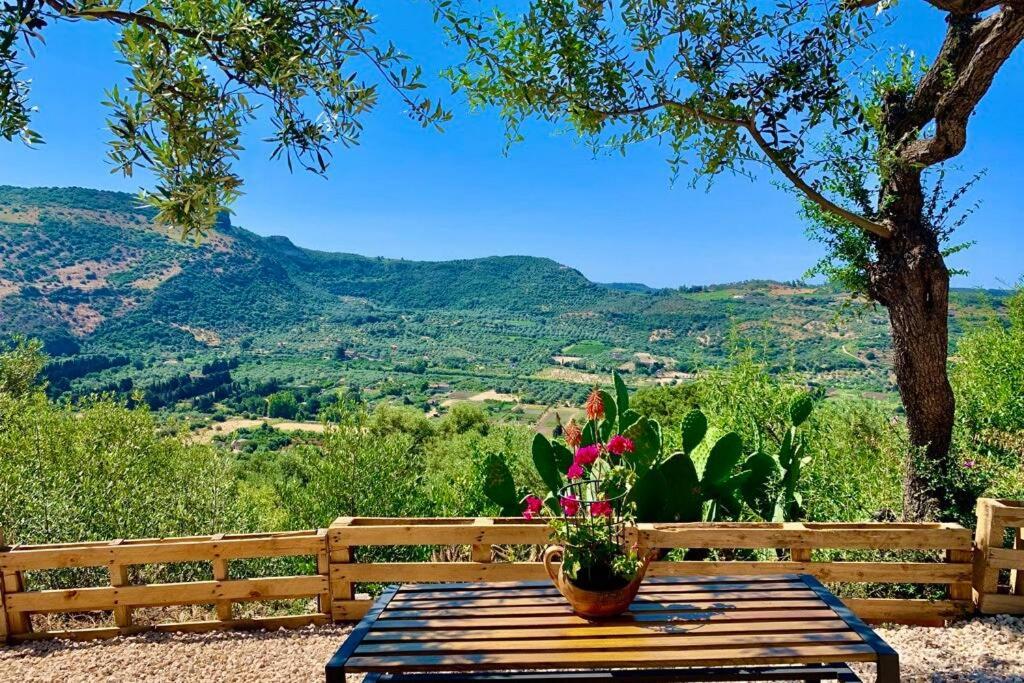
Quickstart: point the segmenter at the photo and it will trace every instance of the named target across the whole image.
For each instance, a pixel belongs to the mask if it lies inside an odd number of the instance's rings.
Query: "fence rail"
[[[259,627],[290,627],[360,619],[372,602],[356,593],[358,585],[403,582],[495,582],[545,579],[540,562],[501,559],[508,556],[525,557],[551,540],[545,521],[514,518],[341,518],[326,529],[291,532],[4,547],[0,537],[0,642],[50,637],[98,638],[151,630],[186,631]],[[722,556],[736,559],[657,561],[650,565],[651,576],[808,573],[828,583],[917,584],[945,586],[942,599],[844,598],[846,604],[867,621],[938,625],[973,610],[1024,613],[1024,503],[983,499],[979,501],[979,526],[975,533],[956,524],[822,523],[790,523],[640,524],[636,530],[636,544],[645,549],[705,549],[725,551]],[[315,574],[232,579],[231,562],[240,560],[301,556],[314,557]],[[108,569],[105,585],[64,589],[28,590],[26,573],[87,567]],[[140,583],[140,573],[128,571],[132,566],[185,562],[209,562],[213,579],[174,583]],[[33,630],[32,614],[75,614],[85,612],[111,613],[112,626],[54,631]],[[133,613],[141,608],[210,604],[214,618],[172,623],[140,624]],[[239,618],[235,608],[243,602],[306,598],[311,606],[305,614],[257,618]],[[447,561],[400,562],[362,561],[369,547],[436,546],[433,556]],[[831,561],[826,550],[920,551],[934,561]],[[749,560],[749,549],[773,549],[772,560]],[[1003,547],[1007,529],[1014,529],[1012,547]]]

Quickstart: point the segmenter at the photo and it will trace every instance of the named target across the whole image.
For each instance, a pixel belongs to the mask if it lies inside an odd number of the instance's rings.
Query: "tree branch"
[[[999,12],[967,27],[953,17],[938,59],[921,82],[908,105],[908,117],[912,128],[905,133],[915,132],[933,119],[936,131],[931,137],[907,141],[900,154],[901,159],[910,165],[929,166],[949,159],[960,153],[966,145],[966,131],[969,118],[991,85],[997,72],[1024,38],[1024,10],[1006,4]]]
[[[100,7],[90,9],[78,10],[59,0],[44,0],[46,5],[59,13],[61,17],[72,20],[79,19],[94,19],[103,20],[122,25],[133,24],[157,33],[162,32],[174,34],[189,38],[197,38],[204,37],[209,40],[218,41],[224,39],[228,36],[221,34],[214,34],[206,35],[199,31],[189,28],[168,23],[150,15],[132,11],[125,11]]]
[[[826,211],[866,231],[884,239],[892,237],[892,230],[888,226],[875,222],[834,203],[824,196],[791,167],[761,134],[753,120],[723,117],[677,101],[664,100],[633,108],[607,111],[595,110],[587,110],[592,113],[608,118],[614,118],[645,113],[662,108],[679,111],[710,125],[743,129],[748,133],[755,144],[779,171],[789,180],[791,184],[811,201]]]

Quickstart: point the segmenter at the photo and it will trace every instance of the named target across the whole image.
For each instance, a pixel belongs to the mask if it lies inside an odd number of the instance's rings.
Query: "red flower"
[[[569,468],[567,472],[567,476],[570,481],[573,480],[582,479],[585,475],[585,473],[582,465],[576,462],[574,462]]]
[[[611,517],[613,513],[612,506],[609,501],[596,501],[590,504],[590,512],[593,517]]]
[[[530,495],[525,500],[525,504],[526,506],[523,512],[523,517],[527,519],[532,519],[542,510],[543,502],[539,497]]]
[[[574,449],[580,446],[582,439],[582,429],[576,424],[575,419],[571,419],[563,428],[563,436],[568,447]]]
[[[610,439],[607,445],[607,449],[610,453],[621,456],[624,453],[628,452],[632,453],[634,450],[634,444],[632,440],[624,436],[616,434]]]
[[[585,403],[585,409],[588,419],[595,420],[603,418],[605,413],[603,402],[599,389],[595,387],[590,393]]]
[[[600,456],[600,448],[596,445],[588,445],[577,450],[574,459],[574,464],[585,465],[589,465],[596,461]]]
[[[575,495],[569,495],[562,497],[560,502],[563,512],[568,516],[575,516],[578,512],[580,507],[580,503]]]

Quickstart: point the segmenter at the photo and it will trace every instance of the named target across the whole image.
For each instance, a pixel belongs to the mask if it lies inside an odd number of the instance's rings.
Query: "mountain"
[[[719,363],[727,353],[732,330],[756,341],[771,362],[829,380],[830,386],[888,390],[888,333],[884,311],[869,308],[854,318],[836,318],[847,297],[831,289],[758,282],[671,290],[636,284],[594,284],[574,269],[544,258],[513,256],[438,262],[378,258],[302,249],[283,236],[262,237],[230,223],[225,216],[201,244],[184,243],[161,231],[132,195],[87,189],[0,187],[0,335],[19,333],[43,338],[51,355],[117,358],[131,362],[82,362],[83,367],[102,367],[97,373],[72,374],[65,389],[143,385],[194,372],[217,359],[235,358],[234,376],[299,385],[343,381],[376,387],[409,375],[501,378],[510,390],[590,383],[617,367],[637,382],[676,382],[696,368]],[[1002,293],[957,292],[952,313],[954,331],[1001,305]]]

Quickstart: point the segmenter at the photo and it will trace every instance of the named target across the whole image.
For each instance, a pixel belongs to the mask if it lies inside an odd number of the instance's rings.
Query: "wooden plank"
[[[346,670],[350,672],[385,671],[390,670],[415,671],[472,670],[488,671],[506,669],[586,669],[603,666],[622,668],[649,668],[653,665],[664,666],[716,666],[734,664],[739,661],[749,665],[876,661],[876,655],[870,646],[862,643],[850,644],[765,647],[741,647],[694,651],[686,650],[650,650],[626,652],[516,653],[429,655],[353,656],[347,660]]]
[[[955,564],[916,562],[887,563],[875,562],[796,563],[792,562],[667,562],[652,562],[648,576],[655,577],[737,574],[759,574],[766,575],[808,573],[828,582],[887,582],[945,584],[969,579],[973,571],[969,564]],[[340,582],[380,582],[508,582],[522,580],[542,580],[547,576],[540,562],[523,562],[485,563],[480,562],[354,563],[339,567],[340,561],[332,566],[332,580]]]
[[[565,604],[565,598],[552,586],[500,591],[455,591],[447,593],[408,594],[404,592],[392,600],[389,611],[400,609],[428,609],[446,607],[524,606],[550,604]],[[801,582],[780,581],[769,583],[743,584],[711,583],[707,584],[661,585],[649,586],[638,594],[638,601],[671,601],[695,599],[721,598],[729,594],[736,596],[756,594],[763,596],[788,594],[794,591],[806,596],[808,588]]]
[[[987,564],[990,568],[999,569],[1024,569],[1024,550],[990,547],[987,551],[987,555],[988,559]]]
[[[546,525],[500,524],[496,523],[486,526],[470,523],[425,525],[417,523],[410,524],[369,526],[332,526],[330,530],[331,545],[363,546],[454,545],[505,544],[530,545],[543,545],[551,540],[551,529]]]
[[[213,578],[217,581],[225,581],[229,580],[229,561],[222,558],[212,560]],[[215,608],[218,619],[222,621],[231,621],[233,618],[233,610],[232,603],[228,600],[220,600],[215,603]],[[217,534],[211,540],[218,541],[223,539],[223,534]]]
[[[9,609],[15,612],[58,612],[111,610],[117,606],[147,607],[194,604],[213,604],[220,600],[244,601],[312,597],[323,591],[326,579],[320,576],[281,577],[183,583],[155,584],[114,588],[86,588],[82,589],[34,591],[8,596]]]
[[[959,581],[971,581],[972,567],[969,561],[963,564],[916,562],[815,562],[753,561],[747,562],[679,561],[675,562],[655,562],[650,565],[648,576],[680,576],[730,574],[810,574],[823,581],[830,582],[886,582],[944,584]]]
[[[690,612],[799,609],[813,609],[821,604],[814,596],[803,599],[782,600],[775,597],[765,599],[737,600],[712,599],[692,600],[675,603],[654,603],[634,605],[627,614],[639,617],[649,615],[669,615]],[[380,617],[380,624],[392,619],[398,620],[428,618],[432,620],[478,618],[500,618],[506,616],[540,619],[545,620],[549,617],[568,616],[574,614],[567,602],[560,605],[556,604],[542,607],[494,607],[481,609],[468,614],[466,608],[413,610],[390,610]]]
[[[1012,614],[1017,615],[1024,614],[1024,596],[1019,595],[993,594],[984,595],[978,609],[984,614]]]
[[[830,620],[835,618],[835,612],[820,606],[815,608],[798,609],[790,607],[786,609],[681,611],[676,613],[642,613],[621,615],[604,623],[615,625],[639,625],[663,627],[672,624],[683,624],[691,626],[696,623],[703,623],[721,621],[741,622],[745,621]],[[537,618],[526,616],[465,619],[382,619],[375,627],[399,630],[414,629],[445,629],[472,628],[477,629],[538,628]],[[553,616],[544,620],[544,627],[579,626],[586,625],[593,622],[575,615],[563,616]]]
[[[971,603],[967,601],[958,601],[946,600],[932,601],[916,599],[845,598],[841,600],[861,619],[875,623],[901,623],[908,624],[941,625],[944,621],[962,617],[971,610]]]
[[[474,595],[476,591],[511,591],[516,593],[523,590],[549,589],[553,587],[550,578],[545,575],[543,579],[522,581],[456,582],[449,582],[426,585],[409,584],[402,587],[401,597],[418,596],[425,593],[469,592]],[[645,579],[640,588],[641,593],[654,587],[658,590],[666,590],[689,584],[727,583],[732,584],[745,584],[757,582],[775,583],[781,580],[799,580],[799,575],[748,575],[725,574],[721,575],[682,576],[678,577],[654,577]]]
[[[53,639],[57,638],[78,641],[104,639],[150,632],[197,633],[224,630],[248,630],[262,629],[275,630],[281,628],[292,629],[303,628],[310,625],[323,625],[329,622],[329,614],[307,614],[232,620],[228,622],[220,621],[175,622],[152,625],[133,625],[125,628],[109,627],[49,631],[18,635],[11,639],[15,642],[22,642]]]
[[[1020,501],[998,500],[992,506],[993,516],[1001,524],[1006,527],[1024,526],[1024,502]]]
[[[846,624],[832,613],[831,618],[806,621],[729,621],[697,623],[645,625],[627,624],[605,625],[593,621],[583,626],[555,628],[460,629],[454,630],[437,629],[423,630],[373,630],[365,637],[364,642],[439,641],[479,640],[526,640],[592,637],[596,638],[642,636],[658,636],[673,633],[730,634],[742,635],[752,633],[782,633],[807,631],[822,632],[849,629]]]
[[[827,526],[821,525],[801,529],[776,527],[752,523],[731,525],[698,525],[674,527],[640,528],[640,543],[647,547],[666,548],[741,548],[852,549],[956,549],[969,550],[971,546],[970,532],[964,528],[925,524],[911,528],[888,525]]]
[[[540,580],[547,576],[542,564],[537,562],[512,562],[492,563],[470,562],[412,562],[398,563],[376,562],[372,563],[333,563],[331,569],[331,579],[335,581],[350,582],[402,583],[407,582],[441,582],[445,581],[468,582],[490,581],[503,582],[522,580]]]
[[[621,651],[629,653],[639,650],[647,651],[668,648],[679,650],[730,647],[735,647],[740,639],[737,635],[708,635],[692,633],[669,635],[654,635],[639,637],[514,640],[441,641],[436,640],[391,642],[385,643],[364,641],[356,650],[355,656],[369,656],[379,654],[399,654],[430,653],[444,654],[461,653],[536,652]],[[861,636],[847,628],[842,631],[778,633],[759,633],[756,639],[758,645],[788,646],[799,646],[808,644],[863,643]]]
[[[334,621],[357,621],[362,619],[373,605],[374,600],[333,600],[330,609],[330,613]]]
[[[305,555],[317,555],[322,545],[314,532],[303,532],[303,536],[280,536],[236,539],[181,541],[170,539],[147,543],[134,543],[127,541],[115,547],[108,544],[65,548],[35,547],[0,553],[0,571],[19,571],[94,566],[146,564],[227,559]]]

